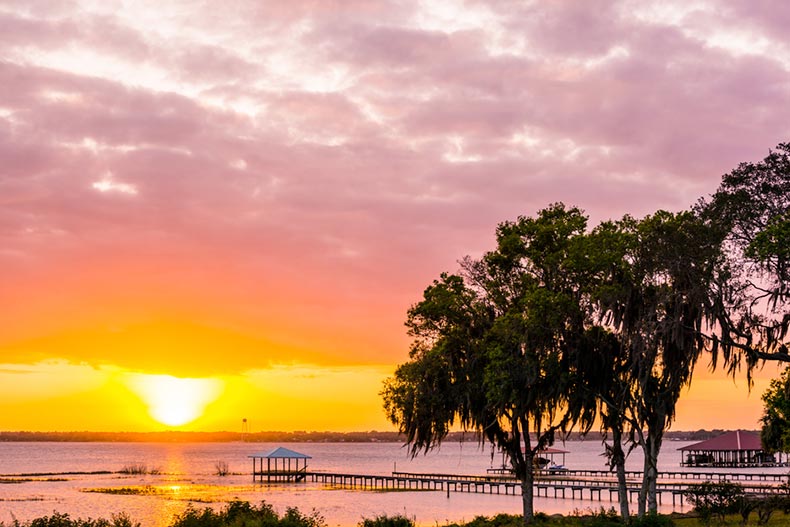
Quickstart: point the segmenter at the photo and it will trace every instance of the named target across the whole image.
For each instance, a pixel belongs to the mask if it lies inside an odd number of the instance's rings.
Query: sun
[[[170,426],[180,426],[191,422],[202,416],[206,406],[217,399],[223,390],[223,382],[215,379],[181,378],[165,375],[129,374],[127,384],[132,391],[138,395],[147,406],[151,417],[160,423]]]

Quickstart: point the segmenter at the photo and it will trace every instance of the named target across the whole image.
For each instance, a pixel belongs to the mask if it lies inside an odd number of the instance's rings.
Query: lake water
[[[492,495],[419,491],[390,492],[328,489],[314,483],[268,485],[252,482],[250,454],[268,451],[280,445],[263,443],[30,443],[0,443],[0,475],[6,479],[15,475],[109,471],[114,473],[99,475],[78,474],[26,477],[35,481],[0,484],[0,522],[25,521],[57,511],[84,518],[110,517],[112,513],[125,512],[145,527],[164,527],[191,503],[200,508],[208,506],[219,508],[229,500],[238,499],[258,503],[265,500],[282,513],[286,507],[298,507],[302,512],[319,511],[329,526],[352,527],[365,518],[385,514],[405,514],[423,525],[440,525],[450,521],[468,521],[480,514],[517,513],[521,511],[521,496]],[[485,474],[487,468],[501,465],[501,455],[491,456],[490,448],[480,449],[476,443],[452,442],[429,454],[412,459],[401,445],[393,443],[289,443],[282,446],[310,455],[309,470],[316,471],[389,475],[392,471],[464,474]],[[605,470],[601,442],[590,440],[554,445],[569,451],[565,459],[566,467]],[[602,502],[565,499],[536,498],[535,509],[548,513],[562,513],[616,505],[605,498]],[[666,441],[659,461],[660,471],[678,470],[681,457],[677,449],[689,443]],[[87,492],[91,489],[114,487],[134,487],[150,485],[156,489],[157,495],[121,495]],[[131,464],[143,464],[158,471],[157,475],[123,475],[116,472]],[[628,470],[641,470],[641,452],[634,451],[627,462]],[[217,462],[226,462],[232,474],[225,477],[215,475]],[[663,504],[663,512],[672,511],[672,504]],[[786,467],[760,470],[786,472]]]

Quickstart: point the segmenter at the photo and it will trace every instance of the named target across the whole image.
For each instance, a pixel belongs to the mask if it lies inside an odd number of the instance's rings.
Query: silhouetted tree
[[[643,481],[639,499],[639,515],[656,510],[657,460],[664,432],[671,425],[682,388],[689,384],[695,364],[707,343],[702,331],[710,319],[709,282],[718,270],[721,259],[721,247],[717,234],[692,212],[672,213],[660,211],[639,221],[626,217],[617,223],[603,224],[591,234],[591,238],[600,240],[602,258],[609,258],[608,272],[598,277],[591,299],[593,319],[610,333],[582,357],[589,364],[584,368],[598,368],[594,380],[588,380],[588,388],[599,400],[601,422],[611,433],[610,461],[619,474],[622,515],[628,515],[624,479],[624,442],[640,446],[644,453]]]
[[[398,367],[394,376],[386,381],[382,394],[388,416],[406,437],[413,455],[439,445],[454,423],[474,432],[504,452],[521,484],[525,524],[533,519],[533,462],[539,450],[552,443],[556,434],[578,418],[567,405],[572,373],[569,355],[580,346],[587,315],[583,306],[580,276],[588,272],[583,243],[586,219],[579,210],[558,204],[541,211],[536,218],[523,218],[501,224],[497,230],[497,248],[479,260],[465,259],[462,276],[444,274],[426,289],[423,300],[409,310],[407,325],[414,340],[408,362]]]
[[[764,404],[764,413],[762,417],[761,440],[763,448],[767,453],[784,452],[790,452],[790,366],[782,374],[779,379],[773,379],[762,397]]]
[[[787,338],[790,321],[787,305],[790,295],[790,151],[790,143],[781,143],[760,163],[741,163],[735,170],[723,176],[721,185],[710,201],[700,203],[698,209],[711,225],[718,225],[723,230],[728,257],[727,266],[717,282],[712,284],[718,296],[716,319],[717,326],[712,338],[715,361],[722,352],[724,362],[734,374],[744,357],[748,373],[762,360],[790,361]]]

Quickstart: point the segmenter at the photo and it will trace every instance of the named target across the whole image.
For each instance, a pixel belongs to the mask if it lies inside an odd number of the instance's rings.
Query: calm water
[[[160,475],[126,476],[121,474],[45,476],[35,477],[36,481],[0,485],[0,521],[27,520],[57,511],[69,513],[73,517],[107,517],[122,510],[145,527],[164,527],[190,503],[198,507],[220,507],[229,500],[240,499],[256,503],[265,500],[281,512],[287,507],[296,505],[302,512],[319,511],[330,526],[352,527],[363,518],[384,514],[405,514],[416,519],[420,525],[434,525],[502,512],[517,513],[521,510],[520,496],[480,495],[423,491],[380,492],[326,489],[314,483],[269,485],[252,482],[249,454],[268,451],[279,445],[262,443],[141,444],[129,443],[0,443],[0,475],[109,471],[115,472],[130,464],[144,464],[150,469],[159,469]],[[470,443],[448,443],[433,453],[411,460],[401,445],[389,443],[308,443],[283,446],[313,456],[308,469],[318,471],[375,474],[389,474],[394,470],[403,471],[466,474],[484,474],[487,468],[501,465],[501,457]],[[569,450],[564,463],[570,468],[605,469],[600,442],[590,440],[554,445]],[[536,509],[550,513],[615,505],[607,502],[536,498]],[[661,470],[678,470],[681,457],[677,449],[688,443],[667,441],[659,461]],[[152,485],[158,490],[158,495],[116,495],[85,491],[96,488],[141,486]],[[233,474],[224,478],[214,475],[216,462],[225,462]],[[643,460],[636,450],[628,460],[628,470],[639,470]],[[763,470],[786,472],[780,468]]]

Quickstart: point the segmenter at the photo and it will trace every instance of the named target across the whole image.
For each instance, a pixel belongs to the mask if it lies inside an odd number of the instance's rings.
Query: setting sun
[[[223,389],[223,382],[215,379],[178,378],[167,375],[130,374],[127,383],[129,388],[141,398],[148,408],[150,416],[157,421],[168,426],[180,426],[193,421],[202,415],[207,405],[215,401],[220,395]]]

